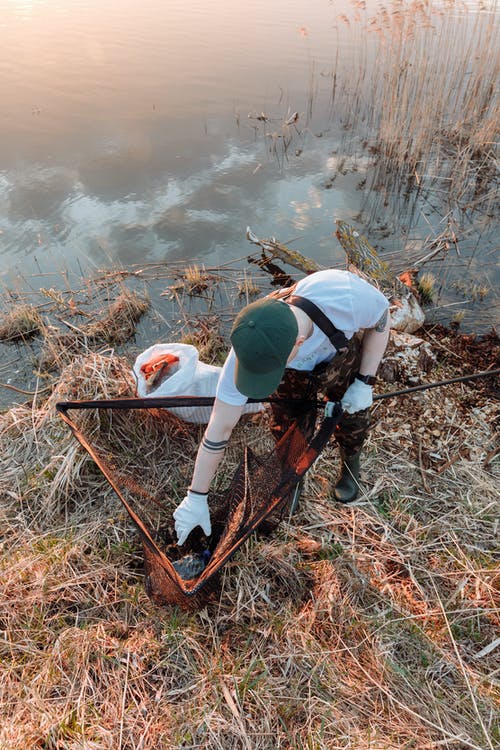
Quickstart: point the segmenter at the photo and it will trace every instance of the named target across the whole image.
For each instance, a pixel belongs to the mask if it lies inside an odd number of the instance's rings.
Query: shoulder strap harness
[[[304,311],[328,338],[338,352],[342,352],[348,349],[348,341],[344,333],[336,327],[331,321],[320,309],[317,305],[308,299],[297,295],[292,295],[287,297],[286,301]]]

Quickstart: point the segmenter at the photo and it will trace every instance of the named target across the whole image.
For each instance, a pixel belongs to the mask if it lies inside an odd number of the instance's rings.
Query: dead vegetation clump
[[[132,291],[124,289],[110,305],[102,319],[87,326],[83,331],[86,338],[105,342],[109,344],[117,345],[125,343],[134,335],[137,324],[150,307],[150,300],[144,296]]]
[[[251,277],[249,277],[245,274],[243,278],[237,283],[237,290],[238,296],[246,299],[247,303],[262,292],[260,288]]]
[[[127,289],[123,289],[112,303],[108,305],[102,313],[102,317],[98,320],[83,326],[71,325],[71,333],[61,333],[60,329],[52,325],[45,325],[43,329],[44,337],[42,349],[38,359],[38,367],[41,372],[59,370],[70,362],[77,354],[90,353],[95,347],[104,345],[119,346],[125,343],[135,334],[138,323],[142,317],[150,308],[150,300],[145,296]]]
[[[36,308],[31,305],[22,303],[18,305],[14,305],[6,315],[0,320],[0,341],[8,343],[27,340],[40,334],[43,325],[41,316]]]
[[[54,411],[56,401],[133,395],[135,384],[126,361],[112,354],[75,357],[48,400],[17,406],[0,415],[0,506],[4,532],[0,554],[0,660],[1,748],[173,748],[349,748],[494,748],[498,741],[499,664],[498,527],[498,463],[487,459],[497,407],[489,391],[467,384],[377,403],[362,470],[360,500],[350,508],[330,502],[338,461],[334,445],[325,450],[307,476],[298,512],[270,536],[254,535],[223,569],[218,599],[196,612],[154,607],[144,593],[142,555],[136,531],[110,487]],[[159,535],[185,490],[203,427],[158,419],[143,411],[121,413],[91,410],[78,412],[78,424],[113,464],[130,497],[137,497]],[[238,424],[219,482],[228,481],[245,443],[258,450],[268,443],[265,414]],[[439,336],[435,367],[420,377],[427,383],[459,366],[461,342]],[[479,351],[468,341],[463,351]],[[377,386],[391,390],[404,383]],[[485,346],[480,355],[488,367]]]
[[[177,274],[177,279],[168,288],[163,294],[163,296],[173,296],[177,297],[185,293],[189,296],[202,296],[220,280],[218,276],[208,272],[204,267],[199,267],[196,263]]]
[[[200,361],[215,365],[222,365],[227,357],[228,349],[228,345],[221,331],[220,320],[215,314],[204,318],[199,317],[190,323],[187,331],[182,334],[181,339],[181,343],[193,345],[198,349]]]

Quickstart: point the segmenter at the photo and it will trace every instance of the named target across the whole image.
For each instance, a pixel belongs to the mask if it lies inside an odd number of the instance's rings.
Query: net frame
[[[78,426],[68,415],[68,411],[82,409],[166,409],[182,406],[212,406],[215,397],[177,396],[173,397],[126,398],[56,402],[56,410],[79,443],[94,461],[122,503],[139,534],[144,556],[146,593],[156,605],[177,604],[187,608],[196,608],[207,602],[215,594],[221,569],[230,560],[251,534],[267,523],[272,529],[277,526],[296,486],[324,449],[343,414],[340,403],[327,402],[323,417],[313,435],[303,435],[296,421],[292,424],[271,452],[261,458],[247,447],[219,506],[219,512],[215,511],[214,524],[221,524],[221,512],[227,515],[227,520],[206,566],[198,576],[188,580],[183,579],[174,567],[173,562],[154,539],[152,531],[123,494],[118,480],[109,464],[94,448]],[[277,477],[268,498],[254,498],[255,491],[249,477],[260,472],[262,488],[272,475]],[[293,398],[296,403],[303,403],[305,408],[317,408],[318,404],[325,406],[325,402]],[[277,399],[260,400],[270,402]]]

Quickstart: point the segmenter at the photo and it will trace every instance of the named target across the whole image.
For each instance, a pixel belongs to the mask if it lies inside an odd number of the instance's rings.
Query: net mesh
[[[189,484],[191,466],[186,456],[194,454],[201,435],[201,429],[185,424],[164,410],[155,408],[114,409],[109,400],[105,407],[80,412],[82,402],[76,402],[57,409],[80,443],[94,460],[120,499],[139,533],[143,549],[146,593],[156,605],[176,604],[186,609],[198,608],[217,596],[220,589],[220,570],[250,535],[258,529],[267,533],[273,530],[287,513],[296,485],[314,462],[325,445],[340,418],[340,411],[322,419],[314,435],[305,435],[295,421],[278,443],[259,455],[248,447],[243,448],[243,456],[235,466],[229,485],[210,496],[212,534],[207,540],[198,528],[191,533],[187,543],[181,550],[176,546],[172,515],[177,503],[165,489],[177,483],[181,489]],[[174,564],[187,552],[198,554],[209,549],[210,557],[200,573],[188,579],[180,576]]]

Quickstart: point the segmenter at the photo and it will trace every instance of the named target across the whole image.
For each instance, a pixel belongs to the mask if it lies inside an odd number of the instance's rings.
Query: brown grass
[[[177,280],[170,286],[165,294],[169,296],[173,295],[177,297],[184,294],[188,296],[204,296],[207,291],[219,280],[216,275],[209,273],[202,265],[201,269],[196,263],[192,266],[188,266],[177,274]]]
[[[339,507],[328,500],[337,465],[336,449],[328,448],[309,473],[298,513],[269,537],[252,537],[223,571],[220,595],[216,602],[194,613],[173,608],[156,609],[146,597],[142,583],[142,559],[136,534],[114,493],[53,410],[57,400],[131,395],[135,386],[127,363],[118,357],[93,354],[73,359],[48,400],[14,407],[0,416],[0,509],[2,520],[0,638],[0,748],[111,748],[246,748],[272,750],[276,748],[493,748],[498,741],[498,629],[500,622],[499,579],[495,561],[498,550],[498,464],[484,462],[492,446],[496,404],[471,386],[458,385],[437,397],[435,391],[377,404],[363,468],[361,500],[353,507]],[[109,443],[133,473],[161,489],[168,515],[183,494],[202,428],[136,413],[132,419],[108,420],[91,411],[78,418],[92,440]],[[245,442],[259,452],[268,439],[265,416],[238,425],[221,478],[233,471]],[[438,367],[452,367],[454,358],[444,353]]]
[[[142,317],[150,309],[150,301],[147,296],[122,288],[114,299],[99,313],[100,319],[85,325],[78,326],[71,324],[71,333],[61,333],[60,329],[52,325],[43,325],[44,342],[38,361],[39,371],[59,370],[70,362],[74,357],[83,352],[88,352],[97,345],[107,344],[111,346],[119,346],[124,344],[136,333],[137,325]]]
[[[13,306],[0,320],[0,341],[8,343],[30,339],[40,334],[43,325],[41,316],[35,307],[28,304],[23,303]]]
[[[148,298],[135,292],[124,289],[105,311],[102,319],[87,326],[84,330],[84,334],[88,339],[103,341],[115,345],[125,343],[135,332],[137,324],[142,316],[147,312],[150,306],[150,302]]]
[[[245,298],[247,304],[256,296],[261,293],[261,288],[250,278],[245,273],[243,277],[237,284],[237,291],[239,297]]]
[[[222,365],[227,357],[228,350],[228,346],[222,332],[219,318],[215,315],[204,316],[190,321],[190,322],[180,339],[182,343],[194,345],[198,350],[200,361],[215,365]]]

